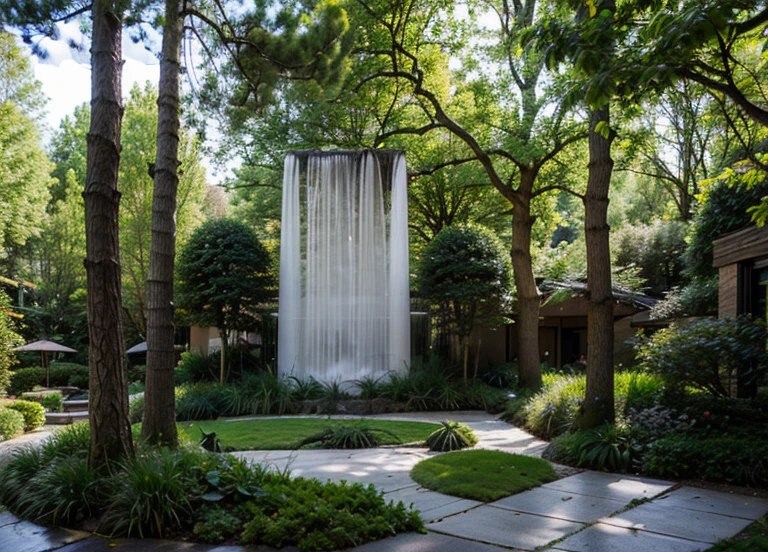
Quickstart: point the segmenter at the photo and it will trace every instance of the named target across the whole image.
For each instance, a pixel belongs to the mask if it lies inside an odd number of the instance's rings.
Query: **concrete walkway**
[[[715,542],[734,535],[768,512],[768,500],[686,487],[674,488],[672,483],[644,478],[589,472],[578,473],[529,491],[488,504],[448,496],[421,488],[409,478],[410,469],[419,461],[433,454],[422,448],[389,447],[355,451],[257,451],[236,453],[240,457],[256,462],[265,462],[280,470],[289,469],[294,476],[372,484],[385,493],[385,498],[414,505],[420,511],[429,531],[427,535],[405,534],[359,547],[358,552],[491,552],[505,550],[549,550],[567,552],[611,552],[615,551],[692,552],[709,548]],[[67,530],[45,528],[17,520],[8,512],[0,515],[0,548],[4,552],[40,552],[44,551],[83,552],[117,550],[121,552],[148,551],[233,552],[247,550],[268,551],[266,547],[220,547],[169,542],[127,539],[109,540]],[[469,424],[479,438],[478,447],[539,456],[546,444],[486,413],[462,412],[374,416],[383,419],[425,421],[440,421],[447,418]]]

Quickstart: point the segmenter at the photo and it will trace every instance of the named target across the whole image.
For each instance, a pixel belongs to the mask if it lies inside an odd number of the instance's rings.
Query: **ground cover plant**
[[[765,517],[750,525],[734,537],[720,542],[708,550],[711,552],[768,552],[768,519]]]
[[[290,450],[298,448],[303,441],[320,433],[324,433],[329,429],[338,429],[342,427],[364,428],[377,432],[380,439],[379,444],[396,444],[418,442],[424,442],[430,434],[440,426],[436,424],[421,422],[406,422],[372,419],[344,420],[316,417],[314,418],[282,418],[235,421],[208,421],[179,424],[179,431],[190,439],[198,441],[201,437],[201,429],[207,433],[215,432],[224,450]]]
[[[90,436],[87,424],[77,424],[59,432],[41,446],[18,451],[0,469],[0,502],[19,517],[35,521],[76,526],[95,518],[100,532],[117,536],[180,538],[213,543],[228,541],[277,546],[296,546],[301,550],[333,550],[355,546],[401,532],[424,530],[418,514],[401,503],[389,503],[371,486],[325,483],[315,480],[291,479],[289,473],[272,471],[259,465],[252,465],[228,455],[210,453],[197,447],[182,446],[175,450],[138,447],[136,455],[111,466],[93,470],[86,465]]]
[[[421,461],[411,470],[411,477],[422,486],[441,493],[468,499],[489,502],[536,487],[542,484],[556,480],[557,476],[549,462],[536,458],[497,451],[479,450],[446,453]]]

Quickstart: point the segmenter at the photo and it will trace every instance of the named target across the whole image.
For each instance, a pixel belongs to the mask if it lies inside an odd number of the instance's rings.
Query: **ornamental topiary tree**
[[[227,338],[232,330],[248,330],[258,327],[260,320],[258,309],[272,294],[273,277],[270,273],[270,255],[251,230],[241,223],[230,219],[210,220],[196,230],[179,257],[177,265],[177,305],[191,323],[218,328],[221,339],[221,383],[226,380],[225,362]]]
[[[477,226],[451,226],[443,229],[424,249],[418,268],[418,285],[421,292],[434,304],[450,331],[457,339],[463,354],[464,381],[467,381],[467,364],[472,331],[477,325],[492,326],[506,322],[505,315],[511,308],[512,283],[511,278],[511,259],[496,236],[490,230]]]

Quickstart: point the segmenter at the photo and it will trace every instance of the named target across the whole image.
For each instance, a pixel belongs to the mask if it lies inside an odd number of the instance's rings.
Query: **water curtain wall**
[[[278,329],[278,368],[280,373],[305,379],[311,376],[320,381],[348,381],[368,376],[375,378],[406,370],[410,362],[410,317],[406,166],[404,153],[390,150],[365,150],[361,151],[297,152],[288,155],[285,161],[282,211]]]

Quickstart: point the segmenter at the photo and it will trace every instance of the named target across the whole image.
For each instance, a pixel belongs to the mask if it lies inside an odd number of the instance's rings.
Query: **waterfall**
[[[320,381],[349,381],[368,376],[377,378],[392,372],[403,372],[410,363],[410,313],[406,170],[404,153],[385,150],[300,152],[289,154],[285,161],[282,211],[278,329],[278,368],[280,373],[305,379],[311,376]]]

